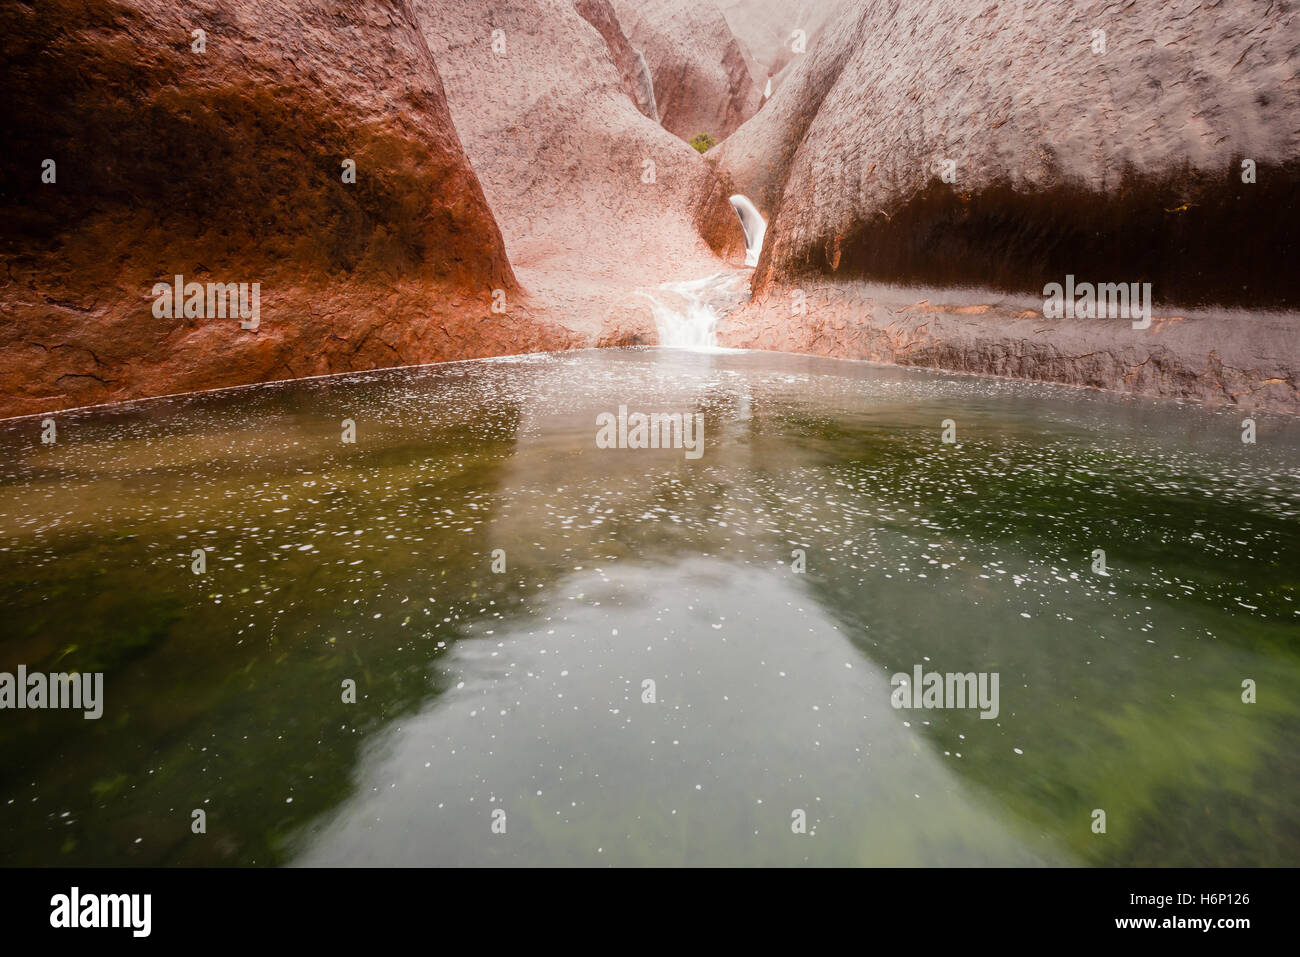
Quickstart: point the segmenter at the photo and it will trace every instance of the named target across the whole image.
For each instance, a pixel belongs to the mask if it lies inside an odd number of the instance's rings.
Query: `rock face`
[[[642,114],[657,122],[659,118],[650,71],[644,56],[633,47],[625,35],[609,0],[574,0],[574,6],[578,13],[599,32],[605,41],[610,55],[629,94]]]
[[[1254,409],[1300,413],[1300,322],[1294,313],[1215,309],[1156,312],[1148,329],[1134,329],[1127,319],[1044,321],[1039,298],[952,289],[935,289],[810,279],[797,288],[774,283],[739,310],[726,314],[719,324],[719,344],[727,347],[761,349],[883,362],[935,370],[987,374]]]
[[[731,30],[751,58],[751,71],[759,90],[763,91],[770,77],[773,94],[787,76],[787,66],[814,48],[826,26],[834,17],[845,0],[717,0],[717,4],[726,19]],[[803,46],[803,52],[796,52],[796,45]],[[796,31],[802,31],[803,37],[796,38]]]
[[[649,64],[660,118],[665,129],[687,141],[699,133],[707,133],[720,142],[757,111],[762,101],[761,90],[756,85],[745,55],[714,0],[614,0],[619,19],[632,44],[643,52]]]
[[[5,277],[0,290],[0,416],[151,395],[382,366],[563,347],[576,338],[555,324],[491,313],[492,291],[517,289],[499,231],[453,127],[437,70],[407,2],[218,0],[178,5],[152,0],[54,1],[10,4],[0,9],[0,49],[10,106],[0,196]],[[156,318],[152,287],[179,274],[187,281],[260,284],[260,327],[245,331],[236,318]],[[344,160],[355,160],[355,184],[342,181]],[[54,160],[53,182],[41,181],[46,159]]]
[[[711,166],[694,150],[639,112],[629,97],[604,38],[569,0],[537,0],[491,8],[458,0],[413,0],[413,7],[442,74],[455,124],[502,230],[510,260],[528,296],[525,303],[579,329],[591,341],[613,342],[604,314],[628,298],[635,287],[717,272],[719,255],[743,261],[743,235],[724,188]],[[644,341],[643,330],[628,341]],[[580,5],[590,12],[600,2]]]
[[[1300,169],[1299,7],[1206,6],[1189,0],[1147,6],[1017,0],[975,7],[920,0],[891,3],[847,5],[761,111],[709,156],[725,177],[769,218],[767,241],[754,277],[755,300],[721,324],[721,344],[869,359],[1300,412],[1300,273],[1297,269]],[[1044,319],[1044,287],[1069,275],[1088,283],[1151,283],[1157,321],[1135,330],[1126,319]]]
[[[1297,307],[1297,174],[1300,170],[1299,6],[1219,4],[1182,0],[1156,5],[1016,0],[985,6],[901,0],[847,6],[761,112],[718,149],[719,167],[770,216],[769,241],[756,278],[758,287],[805,274],[1035,291],[1070,274],[1098,282],[1152,282],[1157,302]],[[1255,170],[1256,183],[1243,183],[1243,163]]]
[[[0,416],[284,378],[534,350],[657,342],[643,289],[707,276],[744,261],[744,238],[727,196],[744,192],[769,222],[750,305],[730,312],[719,329],[724,344],[805,351],[1298,410],[1296,316],[1298,297],[1300,7],[1292,3],[1113,5],[1016,0],[977,8],[925,0],[785,6],[778,0],[721,0],[770,69],[779,66],[796,18],[809,33],[809,51],[785,64],[775,97],[704,159],[680,139],[703,131],[722,138],[758,107],[755,71],[713,0],[616,0],[554,0],[302,0],[197,0],[180,10],[162,0],[50,0],[0,6],[0,50],[10,107],[0,184]],[[1043,319],[1041,290],[1071,274],[1088,283],[1151,282],[1160,320],[1147,329]],[[179,275],[198,284],[259,284],[260,326],[248,330],[233,316],[158,314],[155,292]],[[786,316],[782,304],[799,292],[817,307]],[[993,289],[1036,295],[1015,304]]]

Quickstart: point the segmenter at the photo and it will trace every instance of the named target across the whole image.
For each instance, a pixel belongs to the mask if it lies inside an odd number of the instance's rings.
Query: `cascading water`
[[[737,194],[730,197],[730,201],[740,219],[746,242],[745,266],[756,266],[762,249],[767,225],[765,220],[750,200],[745,195]]]
[[[634,50],[637,71],[634,81],[638,107],[648,118],[660,122],[651,74],[643,54],[639,51]]]
[[[661,346],[691,349],[705,349],[716,348],[716,333],[720,307],[729,308],[744,298],[744,273],[716,273],[703,279],[664,284],[651,292],[639,293],[649,300],[655,321]]]
[[[739,303],[744,297],[744,274],[724,271],[701,279],[665,284],[650,292],[639,292],[650,301],[661,346],[691,349],[716,349],[719,308],[726,310]],[[756,266],[766,232],[766,222],[751,201],[743,195],[737,194],[729,198],[740,220],[746,241],[746,266]]]

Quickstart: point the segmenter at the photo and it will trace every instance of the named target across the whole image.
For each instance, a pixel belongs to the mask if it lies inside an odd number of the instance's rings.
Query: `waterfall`
[[[637,104],[642,113],[656,122],[660,122],[651,74],[643,54],[639,51],[634,49],[636,61],[637,74],[634,79]]]
[[[639,291],[638,295],[649,299],[661,346],[691,349],[717,349],[717,327],[720,307],[724,313],[745,299],[745,273],[724,271],[701,279],[664,284],[651,291]],[[746,241],[746,266],[756,266],[763,244],[767,223],[748,197],[738,194],[729,198],[740,220]]]
[[[756,266],[761,252],[767,226],[766,222],[752,202],[745,195],[737,194],[729,198],[741,222],[746,242],[745,266]]]
[[[719,317],[718,308],[728,309],[743,300],[745,293],[744,274],[729,272],[715,274],[703,279],[664,284],[651,291],[638,293],[649,300],[655,321],[661,346],[691,349],[716,349],[716,334]]]

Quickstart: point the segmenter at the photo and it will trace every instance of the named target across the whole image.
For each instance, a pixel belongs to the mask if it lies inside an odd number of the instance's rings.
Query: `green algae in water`
[[[37,419],[0,423],[0,670],[104,671],[105,715],[95,722],[76,712],[0,711],[0,862],[7,864],[999,864],[1280,865],[1297,863],[1297,593],[1300,539],[1300,422],[1258,413],[1258,444],[1242,445],[1239,413],[1027,384],[767,354],[626,350],[464,363],[237,390],[59,415],[59,443],[42,447]],[[890,708],[890,675],[926,670],[1000,673],[1000,714]],[[622,406],[705,415],[705,451],[596,449],[596,416]],[[193,549],[206,548],[207,574],[190,572]],[[1091,572],[1093,549],[1106,549],[1108,575]],[[938,441],[946,418],[957,422],[957,445]],[[1257,682],[1258,704],[1241,703],[1242,680]],[[190,832],[193,809],[206,811],[207,834]],[[339,441],[344,418],[356,421],[356,444]],[[1107,811],[1107,834],[1091,833],[1095,808]],[[507,833],[492,834],[493,811],[506,812]],[[805,813],[807,834],[791,833],[794,811]]]

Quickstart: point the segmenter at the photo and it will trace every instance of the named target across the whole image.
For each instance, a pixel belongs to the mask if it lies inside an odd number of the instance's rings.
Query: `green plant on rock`
[[[715,140],[707,132],[700,132],[690,139],[689,144],[702,154],[715,145]]]

